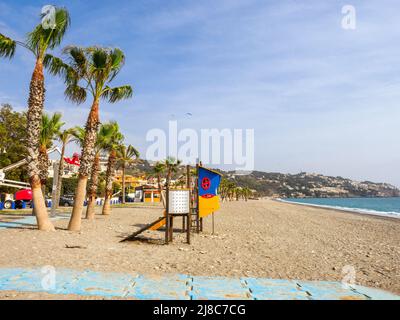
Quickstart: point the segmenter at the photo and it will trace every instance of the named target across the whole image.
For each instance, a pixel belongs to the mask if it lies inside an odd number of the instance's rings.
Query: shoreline
[[[316,204],[297,202],[293,201],[289,201],[279,198],[271,200],[281,203],[295,205],[300,205],[306,207],[316,208],[344,213],[349,213],[355,215],[370,216],[370,217],[387,219],[397,221],[400,219],[400,214],[396,215],[396,214],[385,213],[384,211],[377,211],[365,209],[357,208],[336,207],[334,206]]]

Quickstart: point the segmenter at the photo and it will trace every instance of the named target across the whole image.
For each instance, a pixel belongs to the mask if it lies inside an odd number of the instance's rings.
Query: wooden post
[[[212,234],[214,235],[215,232],[213,231],[215,231],[214,226],[214,211],[212,214]]]
[[[182,231],[180,232],[184,233],[186,230],[185,231],[186,225],[186,220],[185,222],[186,219],[185,218],[187,217],[183,216],[182,217]]]
[[[199,233],[200,231],[200,226],[199,209],[199,190],[198,186],[199,180],[198,182],[199,176],[199,164],[196,164],[196,184],[195,188],[196,192],[196,212],[196,232]]]
[[[190,167],[188,164],[186,167],[186,186],[189,190],[189,210],[188,215],[186,221],[187,219],[187,243],[190,244],[190,240],[191,224],[192,205],[192,199],[191,182],[190,171]]]
[[[166,224],[165,239],[165,243],[168,245],[170,237],[169,235],[170,229],[170,223],[169,206],[169,182],[167,177],[166,192]]]
[[[170,228],[169,233],[170,241],[172,244],[173,240],[173,228],[174,216],[172,215],[170,215]]]

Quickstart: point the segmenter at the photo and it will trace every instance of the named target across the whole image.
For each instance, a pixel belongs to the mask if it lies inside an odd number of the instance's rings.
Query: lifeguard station
[[[196,167],[196,174],[193,178],[190,174],[190,166],[186,167],[186,189],[177,189],[169,188],[168,183],[163,200],[165,209],[162,217],[147,225],[121,241],[121,242],[137,240],[137,236],[148,230],[156,231],[165,226],[165,245],[173,241],[173,236],[174,220],[177,218],[182,218],[182,227],[181,232],[186,232],[187,238],[187,243],[190,244],[190,240],[191,232],[194,231],[198,233],[203,231],[203,219],[208,216],[219,210],[220,206],[219,201],[218,190],[222,176],[217,172],[198,165]]]

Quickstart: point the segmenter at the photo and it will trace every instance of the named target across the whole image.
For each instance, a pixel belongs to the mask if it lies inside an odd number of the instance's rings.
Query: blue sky
[[[63,44],[117,46],[125,51],[126,63],[115,84],[132,84],[135,92],[134,98],[114,105],[101,104],[101,120],[118,120],[128,142],[136,146],[144,153],[147,145],[145,139],[146,132],[154,127],[166,128],[169,120],[177,119],[180,128],[255,128],[255,167],[259,170],[295,173],[303,171],[348,177],[359,180],[386,181],[400,186],[399,152],[400,126],[400,65],[398,61],[400,55],[398,15],[400,4],[397,0],[367,1],[314,1],[200,0],[194,1],[156,0],[132,1],[53,1],[54,5],[66,5],[70,12],[72,24]],[[25,109],[29,82],[34,58],[27,52],[19,50],[13,62],[0,60],[0,103],[9,102],[18,109]],[[38,21],[38,14],[42,6],[49,3],[38,1],[0,1],[0,32],[21,39]],[[83,125],[91,102],[78,106],[68,103],[63,96],[63,82],[48,75],[46,81],[47,90],[46,111],[61,111],[69,125]],[[352,4],[357,10],[357,27],[354,31],[341,29],[342,5]],[[187,112],[193,113],[192,117],[185,116]]]

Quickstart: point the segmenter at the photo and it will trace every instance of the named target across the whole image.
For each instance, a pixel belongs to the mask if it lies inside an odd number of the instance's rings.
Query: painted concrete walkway
[[[33,226],[36,227],[37,224],[35,216],[25,216],[21,218],[15,216],[15,220],[10,221],[0,222],[0,230],[5,229],[13,229],[24,228],[29,226]],[[54,221],[56,220],[69,218],[71,216],[68,214],[59,214],[55,217],[51,217],[51,220]]]
[[[202,277],[176,274],[155,276],[121,274],[117,273],[104,273],[89,271],[80,271],[65,269],[57,269],[54,276],[46,269],[2,268],[0,272],[0,291],[39,292],[54,294],[71,294],[85,296],[99,296],[107,298],[117,297],[138,299],[219,300],[233,299],[244,300],[290,300],[294,299],[303,300],[382,300],[400,300],[400,297],[383,291],[359,286],[344,287],[340,282],[315,282],[265,279],[257,278],[244,278],[238,279],[219,277]]]

